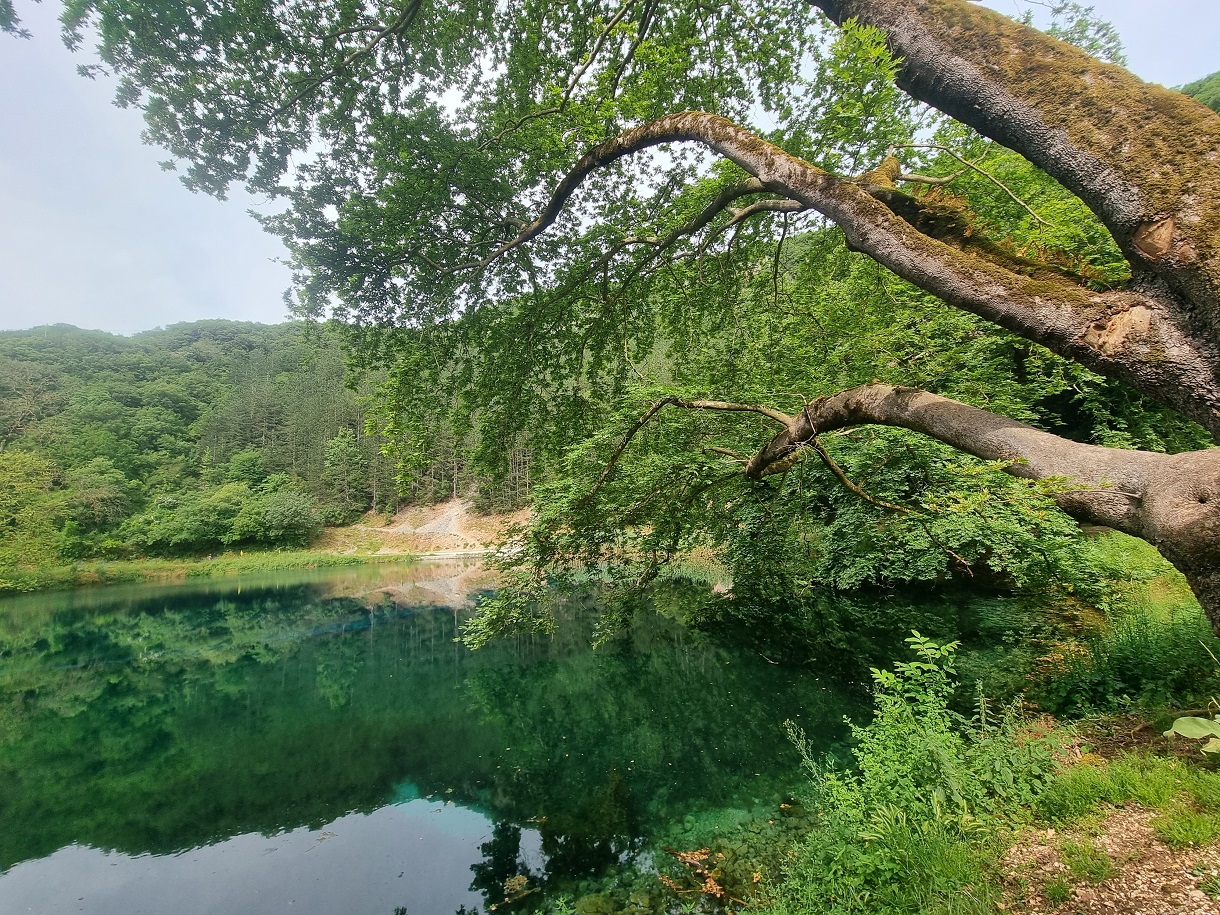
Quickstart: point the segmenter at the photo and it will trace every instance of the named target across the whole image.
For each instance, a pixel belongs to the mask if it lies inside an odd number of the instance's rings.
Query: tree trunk
[[[850,18],[885,31],[891,48],[902,61],[898,85],[908,93],[1028,158],[1083,200],[1108,227],[1131,264],[1138,283],[1188,303],[1190,334],[1213,343],[1220,338],[1220,169],[1215,168],[1220,142],[1220,115],[1179,92],[1146,83],[1120,66],[1102,63],[1081,50],[968,0],[811,0],[838,24]]]

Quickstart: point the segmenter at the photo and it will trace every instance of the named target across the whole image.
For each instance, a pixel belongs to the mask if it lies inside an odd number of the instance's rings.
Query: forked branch
[[[613,471],[622,455],[635,436],[667,406],[673,406],[685,409],[733,412],[750,412],[764,416],[786,429],[794,422],[793,417],[764,405],[700,399],[684,399],[676,397],[664,397],[657,401],[638,419],[634,422],[615,448],[598,478],[582,501],[589,502],[599,492]]]
[[[1113,377],[1178,410],[1220,435],[1220,353],[1214,343],[1196,338],[1154,291],[1090,291],[1048,269],[1045,273],[1016,270],[925,234],[856,182],[838,178],[768,142],[722,116],[701,112],[684,112],[653,120],[604,142],[582,157],[560,182],[540,214],[520,232],[481,258],[451,267],[449,271],[479,271],[548,230],[587,177],[629,155],[666,143],[696,142],[738,164],[758,182],[758,187],[795,203],[766,203],[766,207],[812,208],[839,225],[852,248],[863,252],[901,277],[952,306],[964,309],[1108,377]]]
[[[897,180],[935,185],[946,184],[970,170],[982,176],[1002,190],[1041,225],[1048,228],[1053,228],[1052,224],[1045,220],[1003,182],[977,164],[968,160],[948,147],[937,144],[901,144],[890,149],[906,148],[933,149],[944,153],[955,159],[964,166],[964,170],[943,178],[932,178],[924,176],[901,173]]]

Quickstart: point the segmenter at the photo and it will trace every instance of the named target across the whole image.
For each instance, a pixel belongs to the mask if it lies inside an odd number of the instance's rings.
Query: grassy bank
[[[913,636],[914,658],[875,672],[875,710],[870,723],[853,726],[850,758],[827,762],[791,724],[789,732],[805,760],[810,778],[805,796],[786,800],[776,811],[717,836],[676,841],[651,888],[644,879],[609,887],[549,909],[550,915],[617,915],[640,911],[672,911],[675,894],[689,913],[755,912],[764,915],[984,915],[1013,910],[1035,915],[1055,913],[1210,911],[1220,892],[1220,771],[1197,751],[1201,741],[1162,738],[1163,724],[1122,717],[1071,724],[1029,715],[1020,702],[1001,708],[981,701],[969,718],[953,711],[949,700],[956,686],[954,645]]]
[[[159,583],[219,577],[260,572],[402,562],[414,558],[408,554],[394,555],[344,554],[312,550],[224,553],[213,557],[80,562],[68,565],[43,567],[24,571],[20,577],[0,578],[0,595],[86,586],[125,583]]]

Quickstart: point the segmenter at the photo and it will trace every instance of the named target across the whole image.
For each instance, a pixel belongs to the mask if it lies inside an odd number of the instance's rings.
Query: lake
[[[713,836],[773,823],[782,799],[803,784],[799,758],[783,731],[785,719],[798,723],[817,745],[830,746],[843,738],[842,716],[862,710],[823,677],[773,663],[753,650],[694,637],[675,618],[699,589],[669,588],[658,615],[642,618],[630,633],[596,651],[590,649],[592,601],[565,600],[555,635],[523,635],[471,652],[454,639],[458,626],[490,579],[473,563],[452,562],[289,573],[170,586],[115,587],[36,595],[0,603],[0,913],[359,913],[453,915],[585,894],[651,873],[662,847],[696,848]]]

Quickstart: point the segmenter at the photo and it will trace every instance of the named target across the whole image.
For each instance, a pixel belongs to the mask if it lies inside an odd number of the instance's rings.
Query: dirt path
[[[1214,882],[1220,869],[1220,849],[1214,846],[1173,850],[1160,840],[1151,825],[1157,814],[1132,803],[1111,812],[1100,826],[1088,832],[1059,833],[1052,829],[1029,833],[1008,852],[1003,863],[1009,871],[1010,910],[1034,915],[1216,915],[1220,915],[1220,904],[1200,888],[1209,879]],[[1102,879],[1090,880],[1074,873],[1064,859],[1083,846],[1105,854],[1113,871]]]

